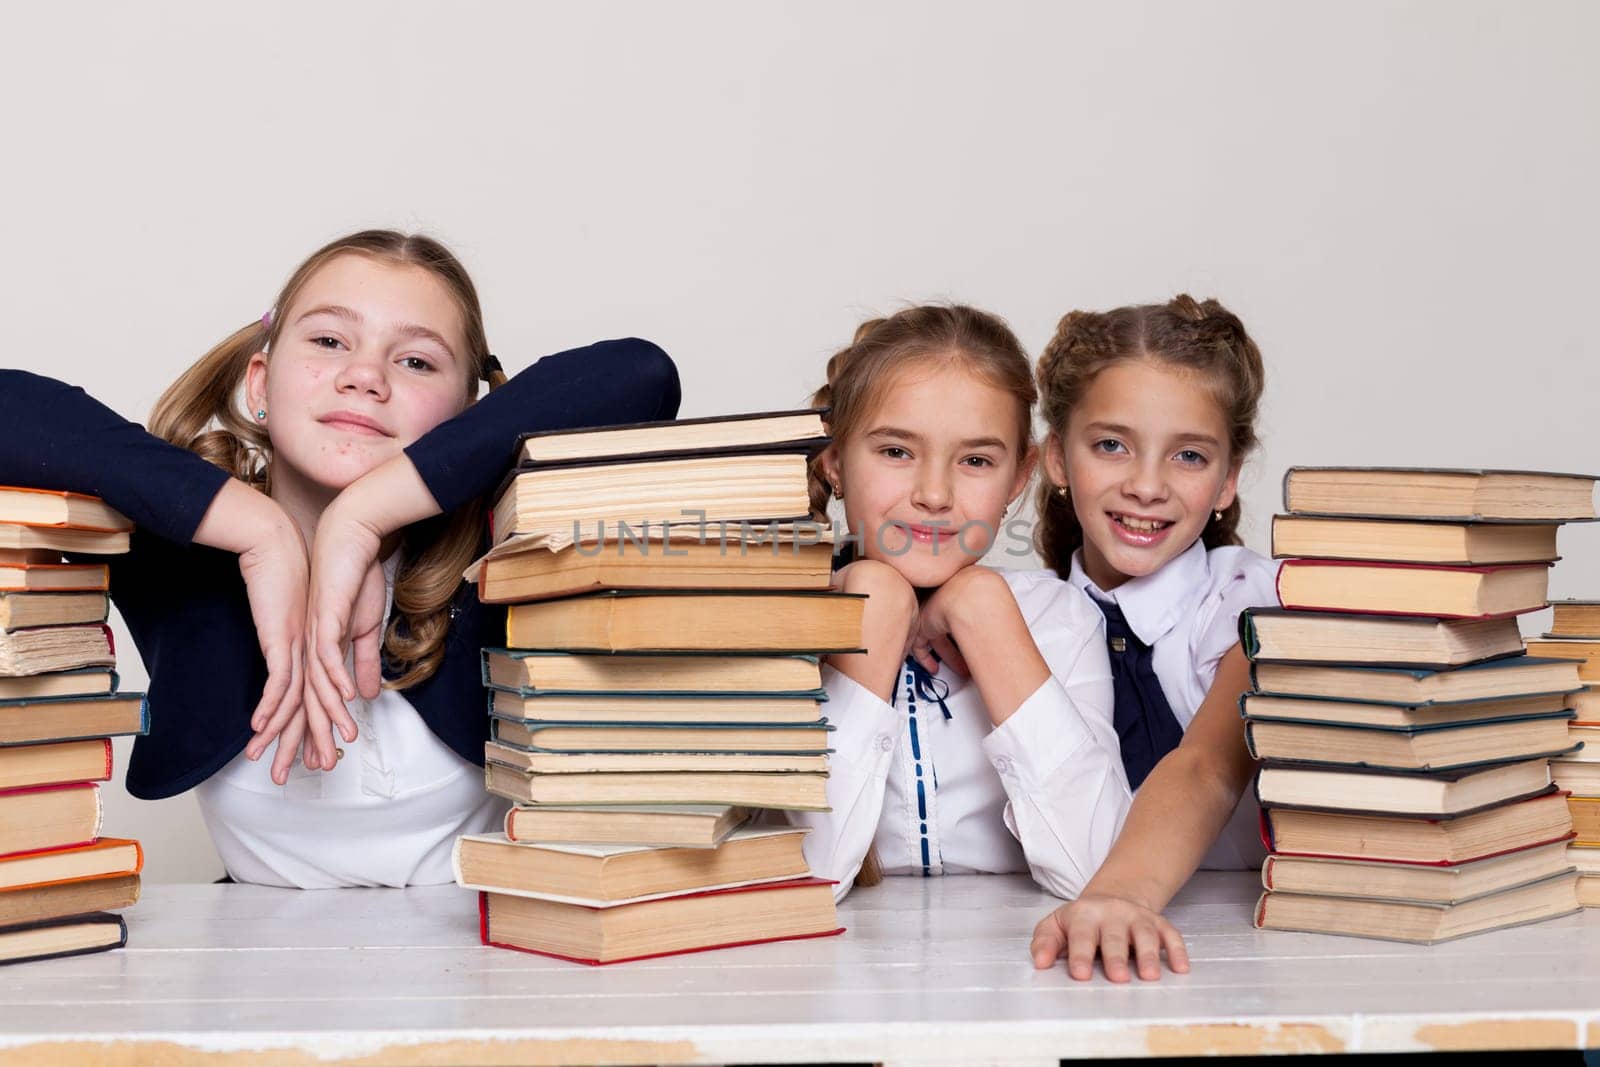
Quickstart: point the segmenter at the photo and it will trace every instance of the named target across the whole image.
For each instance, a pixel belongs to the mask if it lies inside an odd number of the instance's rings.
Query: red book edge
[[[50,782],[31,787],[18,787],[12,790],[0,790],[0,793],[8,793],[27,788],[42,788],[55,786],[89,784],[111,780],[114,768],[113,761],[113,752],[110,738],[99,739],[104,747],[104,770],[98,776],[89,778],[78,778],[54,782]],[[77,742],[38,741],[25,745],[9,746],[5,747],[24,748],[47,744],[69,744]]]
[[[489,938],[487,892],[479,891],[479,923],[480,941],[484,946],[523,952],[530,954],[593,966],[601,966],[759,944],[834,936],[844,933],[846,928],[842,927],[817,933],[799,934],[724,943],[605,961],[591,958],[575,957],[493,941]],[[835,885],[838,881],[816,878],[804,878],[780,882],[689,892],[659,899],[681,899],[759,891],[770,891],[819,885]],[[571,905],[596,911],[605,910],[585,905]]]
[[[0,790],[0,799],[20,794],[80,789],[94,790],[96,797],[96,835],[84,841],[54,844],[44,848],[32,849],[0,854],[0,860],[23,856],[29,856],[71,848],[92,845],[99,841],[98,831],[103,815],[103,806],[99,796],[97,783],[89,782],[20,787],[12,789]]]
[[[1371,856],[1282,851],[1274,850],[1274,855],[1319,859],[1345,860],[1361,862],[1386,863],[1399,866],[1441,868],[1454,867],[1477,861],[1499,857],[1558,842],[1573,841],[1578,836],[1575,830],[1558,837],[1478,855],[1453,860],[1420,861]]]
[[[1371,561],[1301,558],[1284,559],[1280,564],[1279,571],[1289,567],[1354,567],[1417,570],[1437,570],[1485,574],[1498,571],[1539,568],[1550,569],[1554,564],[1547,562],[1481,565],[1431,564],[1382,561]]]
[[[94,783],[61,783],[41,785],[17,787],[9,789],[0,789],[0,799],[11,796],[29,793],[63,790],[81,788],[98,789]],[[105,740],[109,747],[109,739]]]

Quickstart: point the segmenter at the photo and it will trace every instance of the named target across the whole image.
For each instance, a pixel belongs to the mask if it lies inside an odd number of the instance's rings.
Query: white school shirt
[[[1246,608],[1277,605],[1276,581],[1277,563],[1239,545],[1208,549],[1199,541],[1153,574],[1129,579],[1108,593],[1099,589],[1083,570],[1081,548],[1074,554],[1068,580],[1099,618],[1099,638],[1104,641],[1104,618],[1090,598],[1118,603],[1133,633],[1152,649],[1152,665],[1178,724],[1186,730],[1209,692],[1222,656],[1239,642],[1238,615]],[[1247,790],[1226,826],[1201,863],[1206,869],[1241,869],[1259,867],[1266,854],[1259,831],[1259,809],[1251,790]]]
[[[943,668],[936,677],[948,686],[948,720],[936,703],[917,694],[909,668],[902,666],[894,706],[832,667],[824,667],[825,713],[835,728],[826,791],[831,813],[789,812],[788,821],[812,827],[803,846],[814,875],[837,880],[836,899],[848,892],[871,845],[886,875],[1030,872],[1040,886],[1061,897],[1075,897],[1110,849],[1131,801],[1112,719],[1112,686],[1108,656],[1097,625],[1098,611],[1051,571],[1001,571],[1051,675],[1000,727],[993,726],[975,682]]]
[[[485,793],[483,769],[463,759],[437,738],[402,693],[385,688],[374,701],[358,697],[346,705],[358,727],[358,739],[346,744],[335,730],[335,742],[345,754],[331,771],[308,771],[297,759],[284,786],[277,786],[269,776],[276,743],[254,762],[242,753],[196,788],[202,815],[220,858],[234,881],[297,888],[428,885],[452,883],[451,850],[459,834],[485,832],[500,827],[509,802]],[[384,562],[388,601],[391,605],[397,555]]]

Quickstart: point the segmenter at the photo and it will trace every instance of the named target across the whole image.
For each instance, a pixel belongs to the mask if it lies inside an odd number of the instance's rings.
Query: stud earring
[[[1223,511],[1219,509],[1219,510],[1214,511],[1213,515],[1214,521],[1220,521],[1223,515]]]
[[[836,482],[832,484],[832,491],[835,498],[841,501],[845,499],[844,494],[839,484]]]
[[[1068,485],[1062,485],[1055,487],[1055,493],[1060,497],[1065,498],[1069,496],[1070,491]]]
[[[267,414],[266,409],[264,408],[259,408],[255,413],[256,420],[264,420]]]

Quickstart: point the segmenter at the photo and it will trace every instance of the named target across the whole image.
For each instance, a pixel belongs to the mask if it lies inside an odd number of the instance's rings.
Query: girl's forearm
[[[1041,655],[1008,587],[997,574],[990,595],[969,601],[952,611],[951,634],[967,663],[994,725],[1001,725],[1052,675],[1049,666]]]
[[[441,508],[409,457],[403,453],[383,463],[347,486],[332,503],[323,517],[325,522],[330,516],[361,524],[381,539],[411,524],[440,514]]]
[[[1199,753],[1179,747],[1158,763],[1139,790],[1123,828],[1104,864],[1084,889],[1085,895],[1099,893],[1131,900],[1159,912],[1189,879],[1230,817],[1238,802],[1239,792],[1225,777],[1208,770]]]
[[[237,479],[230,478],[222,486],[205,512],[193,535],[195,543],[241,555],[268,542],[292,536],[299,537],[293,521],[281,507],[264,494]]]

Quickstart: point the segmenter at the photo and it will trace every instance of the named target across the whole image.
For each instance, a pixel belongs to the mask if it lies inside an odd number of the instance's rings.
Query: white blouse
[[[831,813],[786,812],[790,822],[812,827],[803,847],[813,873],[839,881],[836,898],[849,891],[870,846],[875,846],[885,874],[1030,873],[1039,885],[1060,897],[1075,897],[1107,854],[1131,802],[1111,715],[1112,683],[1097,609],[1050,571],[1002,571],[1035,643],[1053,674],[1001,725],[994,728],[975,682],[942,668],[936,678],[947,686],[948,719],[937,704],[918,695],[910,668],[902,668],[894,706],[829,666],[822,672],[829,699],[823,710],[835,728],[827,791]]]
[[[1104,618],[1090,598],[1118,603],[1134,635],[1152,648],[1152,664],[1176,720],[1186,730],[1209,692],[1221,658],[1239,641],[1238,616],[1245,608],[1277,605],[1276,578],[1278,563],[1237,545],[1208,550],[1198,541],[1156,573],[1126,581],[1108,593],[1099,589],[1083,570],[1081,549],[1073,555],[1069,580],[1098,619],[1098,638],[1104,643]],[[1265,855],[1259,831],[1259,810],[1251,791],[1247,791],[1221,834],[1201,864],[1208,869],[1237,869],[1259,867]]]
[[[345,754],[331,771],[308,771],[297,759],[283,787],[269,777],[275,744],[255,762],[242,753],[195,789],[212,842],[234,881],[297,888],[428,885],[454,882],[450,853],[457,835],[498,829],[509,803],[486,793],[482,768],[464,760],[437,738],[402,693],[384,688],[374,701],[358,697],[347,706],[358,727],[358,739],[348,744],[334,733]],[[383,563],[390,604],[397,556]]]

